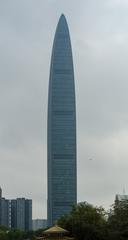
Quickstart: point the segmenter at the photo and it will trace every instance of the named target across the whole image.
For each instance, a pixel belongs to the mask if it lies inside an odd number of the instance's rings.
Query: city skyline
[[[29,231],[27,230],[32,230],[32,199],[19,198],[15,199],[6,199],[2,194],[2,190],[0,187],[1,192],[0,199],[0,226],[4,226],[13,229],[19,229]]]
[[[128,18],[127,14],[128,8],[128,4],[126,0],[116,0],[66,1],[51,0],[45,1],[24,1],[9,0],[0,2],[0,20],[1,32],[0,47],[1,51],[0,58],[0,65],[1,69],[0,74],[0,108],[1,112],[0,135],[0,157],[1,161],[0,174],[0,184],[3,189],[3,195],[8,199],[22,197],[33,199],[33,218],[45,218],[47,210],[47,148],[47,105],[49,72],[51,51],[55,27],[62,11],[65,15],[71,30],[71,39],[73,51],[74,66],[76,83],[77,111],[78,169],[78,201],[87,201],[95,205],[104,205],[107,209],[112,204],[116,193],[122,193],[124,184],[127,194],[128,184],[127,186],[128,178],[127,174],[128,168],[128,153],[127,149],[128,135],[128,113],[127,108],[128,96],[127,92],[128,86],[128,72],[127,68],[128,48],[127,40],[128,36],[128,31],[127,26]]]

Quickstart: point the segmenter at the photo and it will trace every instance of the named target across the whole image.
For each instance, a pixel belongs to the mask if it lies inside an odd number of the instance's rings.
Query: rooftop
[[[57,225],[54,226],[44,231],[43,233],[68,233],[68,231],[62,228]]]

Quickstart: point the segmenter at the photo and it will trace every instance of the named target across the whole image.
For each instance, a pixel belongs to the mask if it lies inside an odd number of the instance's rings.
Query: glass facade
[[[71,45],[68,27],[65,17],[61,14],[57,27],[54,40],[51,61],[50,73],[49,86],[48,109],[48,225],[52,225],[60,216],[67,213],[71,210],[71,206],[76,203],[76,118],[75,99],[75,95],[74,76],[72,54]]]
[[[20,198],[16,198],[18,199],[11,200],[11,228],[14,229],[18,229],[26,231],[28,231],[32,230],[32,200],[30,199]]]

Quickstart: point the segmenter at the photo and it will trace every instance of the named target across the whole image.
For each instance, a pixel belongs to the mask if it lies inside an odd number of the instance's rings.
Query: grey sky
[[[69,25],[72,43],[74,62],[77,105],[77,115],[78,167],[78,201],[87,201],[94,204],[103,205],[107,208],[112,204],[116,193],[122,193],[124,184],[128,193],[128,99],[128,18],[128,0],[122,0],[42,0],[0,0],[0,114],[0,184],[3,189],[3,195],[8,198],[23,197],[33,198],[33,217],[46,217],[46,209],[47,189],[46,185],[47,147],[46,131],[47,125],[47,98],[49,74],[49,69],[53,39],[59,16],[63,13],[65,14]]]

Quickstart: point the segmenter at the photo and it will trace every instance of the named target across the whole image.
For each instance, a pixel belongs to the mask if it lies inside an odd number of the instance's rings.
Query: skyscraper
[[[2,189],[0,186],[0,225],[7,226],[5,227],[10,227],[10,202],[9,200],[4,198],[2,195]]]
[[[76,117],[75,96],[74,75],[72,55],[71,45],[69,31],[67,23],[64,15],[61,15],[57,27],[54,40],[51,61],[50,74],[49,85],[48,108],[48,225],[52,225],[58,218],[64,214],[69,213],[72,205],[76,203],[77,194],[76,185]]]
[[[25,230],[27,231],[32,230],[32,200],[30,199],[20,198],[16,198],[18,199],[11,200],[11,228],[16,229]]]
[[[10,211],[8,210],[10,210],[9,205],[9,200],[2,197],[1,199],[0,197],[0,225],[7,226],[5,227],[10,227],[9,215]]]
[[[28,199],[26,199],[25,202],[25,229],[26,231],[31,230],[32,230],[32,200]]]

